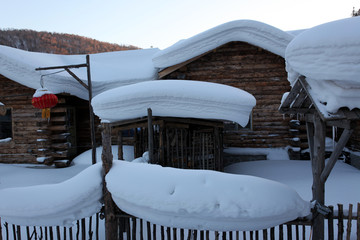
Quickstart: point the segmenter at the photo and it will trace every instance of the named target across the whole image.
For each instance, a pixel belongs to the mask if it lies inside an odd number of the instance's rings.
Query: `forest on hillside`
[[[0,29],[0,45],[8,46],[28,51],[61,54],[90,54],[94,53],[116,51],[138,49],[140,48],[130,45],[122,45],[104,42],[89,38],[71,34],[67,34],[46,32],[40,32],[32,30]]]

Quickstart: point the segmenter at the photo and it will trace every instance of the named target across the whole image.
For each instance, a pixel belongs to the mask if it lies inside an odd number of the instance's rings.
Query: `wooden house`
[[[245,127],[241,127],[228,121],[224,128],[224,147],[273,148],[291,146],[293,137],[289,120],[285,120],[278,110],[283,93],[290,90],[290,85],[287,79],[284,56],[286,46],[292,38],[289,34],[262,23],[251,21],[234,21],[217,27],[180,42],[158,53],[154,58],[154,65],[159,68],[159,79],[187,79],[225,84],[231,86],[242,89],[252,94],[256,99],[256,105],[251,114],[249,124]]]
[[[0,116],[0,163],[41,163],[50,164],[57,162],[57,166],[67,166],[74,157],[83,152],[92,148],[89,107],[86,70],[74,68],[60,69],[65,73],[58,71],[36,71],[35,69],[41,67],[54,67],[48,65],[63,66],[69,66],[85,62],[85,55],[74,56],[37,53],[29,52],[0,45],[0,102],[4,104],[2,108],[7,110],[4,116]],[[150,49],[148,50],[138,50],[91,55],[92,65],[92,90],[93,95],[117,86],[150,79],[155,77],[156,72],[151,63],[151,56],[159,49]],[[40,88],[40,79],[45,76],[44,86],[57,95],[59,101],[57,105],[51,109],[51,118],[42,120],[41,110],[32,107],[32,98],[36,89]],[[99,146],[101,142],[101,131],[95,128],[95,145]],[[100,120],[95,116],[95,126],[99,126]],[[126,67],[119,67],[118,64],[126,61]],[[141,65],[142,71],[138,71]]]
[[[50,119],[43,119],[41,115],[41,110],[33,107],[31,101],[35,90],[31,88],[24,86],[1,75],[0,76],[0,100],[4,105],[7,111],[4,116],[0,116],[1,122],[1,139],[8,139],[5,141],[0,142],[0,162],[5,163],[41,163],[50,164],[57,160],[70,160],[82,152],[91,148],[88,102],[77,97],[66,94],[58,94],[59,103],[55,107],[51,109],[51,115]],[[100,134],[98,134],[98,139],[100,142]]]

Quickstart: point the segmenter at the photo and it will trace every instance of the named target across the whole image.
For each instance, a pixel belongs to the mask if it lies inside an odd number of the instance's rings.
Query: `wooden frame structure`
[[[92,84],[91,80],[90,63],[90,56],[86,54],[86,63],[82,64],[72,65],[59,66],[45,67],[40,67],[35,69],[36,71],[45,70],[63,69],[67,72],[80,84],[88,91],[89,100],[88,101],[90,120],[91,141],[92,149],[92,164],[96,164],[97,160],[96,159],[96,149],[95,128],[95,124],[93,108],[91,103],[92,101]],[[74,73],[69,69],[76,68],[83,68],[81,67],[86,67],[87,71],[87,75],[88,85],[87,85]]]
[[[308,142],[309,145],[313,179],[313,184],[312,189],[313,199],[316,203],[313,215],[314,239],[324,239],[324,214],[326,215],[328,210],[325,206],[325,183],[335,164],[355,128],[355,121],[360,119],[360,109],[351,110],[347,109],[341,109],[334,114],[326,112],[323,107],[325,103],[321,103],[314,98],[311,93],[311,89],[304,76],[300,76],[285,99],[280,106],[279,111],[284,114],[302,114],[305,116]],[[343,128],[341,136],[334,149],[327,164],[325,164],[325,148],[326,126]]]
[[[222,144],[222,132],[223,124],[222,122],[199,119],[164,117],[153,117],[151,109],[149,107],[147,117],[133,120],[110,123],[102,122],[102,144],[103,148],[102,157],[102,162],[104,171],[103,180],[103,187],[106,239],[117,239],[118,233],[116,213],[119,211],[113,201],[110,193],[106,187],[105,177],[112,167],[113,155],[111,150],[112,140],[114,137],[118,144],[118,159],[123,159],[123,153],[122,149],[123,145],[122,134],[122,130],[134,129],[134,157],[140,157],[144,151],[148,151],[150,163],[155,163],[160,165],[180,168],[203,169],[209,169],[223,171]]]

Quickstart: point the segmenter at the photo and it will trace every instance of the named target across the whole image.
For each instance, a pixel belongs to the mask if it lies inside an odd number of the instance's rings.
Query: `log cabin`
[[[284,92],[290,91],[284,59],[286,47],[293,37],[285,32],[263,23],[245,20],[241,20],[224,24],[179,42],[172,46],[157,53],[153,60],[155,67],[159,67],[159,79],[188,79],[200,81],[205,81],[224,84],[242,89],[250,93],[255,97],[257,102],[251,114],[249,124],[245,127],[241,127],[228,121],[224,128],[224,147],[254,148],[283,148],[291,145],[298,147],[293,141],[294,135],[289,119],[284,119],[282,114],[277,111]]]
[[[35,69],[40,67],[61,66],[67,66],[85,62],[85,55],[60,55],[29,52],[0,45],[0,99],[2,111],[0,118],[0,163],[34,163],[55,164],[60,167],[69,165],[74,157],[86,150],[92,149],[89,106],[88,97],[86,70],[78,69],[72,70],[82,83],[80,83],[65,71],[36,71]],[[123,51],[119,52],[95,54],[91,55],[92,85],[92,91],[94,96],[111,88],[151,79],[155,79],[156,71],[152,66],[151,57],[159,49],[144,49],[146,50]],[[58,104],[51,109],[51,115],[49,119],[42,119],[41,110],[32,107],[32,98],[35,90],[41,87],[40,80],[44,77],[44,86],[58,96]],[[95,115],[95,146],[101,145],[101,133],[97,127],[101,121]]]
[[[100,93],[115,87],[150,80],[182,79],[220,83],[242,89],[255,96],[257,103],[250,116],[248,123],[244,128],[230,121],[224,125],[224,147],[259,148],[282,148],[292,145],[297,147],[293,130],[292,121],[284,120],[278,109],[283,93],[290,90],[290,86],[285,68],[284,54],[287,44],[292,40],[293,36],[283,31],[263,23],[249,20],[241,20],[224,24],[177,43],[164,50],[150,49],[129,51],[91,55],[91,64],[94,96]],[[27,99],[23,101],[30,101],[32,91],[38,87],[38,83],[41,73],[35,72],[35,68],[41,66],[49,66],[49,63],[61,65],[80,63],[83,56],[63,56],[49,55],[45,57],[39,54],[37,60],[32,53],[0,46],[0,71],[4,85],[10,85],[8,82],[14,81],[19,87],[14,87],[15,91],[23,91],[28,93]],[[75,116],[76,121],[84,126],[87,99],[86,92],[71,76],[65,76],[66,72],[47,76],[46,85],[50,90],[58,94],[60,101],[59,105],[53,109],[54,121],[50,120],[50,125],[55,125],[57,111],[66,111],[64,115]],[[46,151],[50,144],[46,146],[49,136],[31,136],[32,142],[23,142],[24,147],[21,154],[29,159],[22,162],[35,162],[46,158],[45,154],[40,154],[39,149]],[[75,131],[83,131],[76,135],[77,143],[48,141],[57,146],[78,146],[73,150],[69,150],[66,157],[71,158],[82,151],[78,143],[85,140],[86,132],[85,128],[77,127]],[[16,149],[17,142],[18,120],[12,119],[13,140],[4,144]],[[13,162],[16,157],[7,157],[5,147],[0,162]],[[15,108],[13,118],[17,117],[16,107],[0,98],[0,102],[4,102],[9,109]],[[39,113],[30,113],[37,117],[34,124],[42,125]],[[75,71],[84,82],[86,78],[81,71]],[[72,114],[70,109],[73,104],[76,113]],[[33,148],[25,149],[27,144],[32,144]],[[56,151],[53,144],[52,152],[65,152],[61,150]],[[28,106],[18,108],[33,108],[28,102]],[[63,117],[71,122],[71,117]],[[79,111],[82,118],[76,117]],[[68,131],[59,134],[69,135]],[[11,155],[18,154],[14,149]],[[66,106],[63,110],[59,110],[62,106]],[[63,121],[59,124],[69,124]],[[31,85],[26,78],[31,80]],[[83,109],[83,115],[79,109]],[[40,148],[41,144],[45,146]]]
[[[0,76],[0,100],[4,105],[6,112],[3,116],[0,116],[1,122],[1,139],[5,139],[0,144],[0,162],[5,163],[38,163],[51,164],[55,162],[59,166],[63,164],[67,165],[71,161],[58,161],[61,160],[70,160],[91,147],[88,101],[66,94],[57,94],[59,101],[57,105],[51,109],[51,116],[49,120],[42,118],[40,109],[36,109],[30,104],[35,90],[31,88],[24,86],[1,75]],[[100,134],[97,134],[97,140],[100,141]],[[98,117],[95,122],[99,123]]]

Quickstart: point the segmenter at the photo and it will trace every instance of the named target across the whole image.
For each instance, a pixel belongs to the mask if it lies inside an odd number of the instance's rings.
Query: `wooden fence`
[[[305,221],[297,220],[271,228],[257,231],[235,231],[227,232],[205,231],[190,229],[182,229],[160,226],[138,218],[125,214],[117,214],[118,228],[118,240],[159,240],[208,240],[212,239],[217,240],[273,240],[277,239],[282,240],[288,239],[305,240],[311,239],[312,230],[311,225],[311,221]],[[62,227],[58,226],[50,227],[36,227],[12,225],[5,222],[2,223],[0,218],[0,240],[19,240],[23,239],[34,240],[51,240],[55,239],[60,240],[65,239],[75,240],[100,239],[101,240],[105,238],[104,229],[104,222],[100,218],[101,213],[94,216],[77,221],[73,227]],[[336,207],[330,206],[331,212],[326,218],[325,226],[326,230],[326,234],[325,239],[351,240],[356,239],[360,240],[360,203],[358,203],[355,213],[351,203],[348,208],[344,208],[342,204],[338,204]]]

